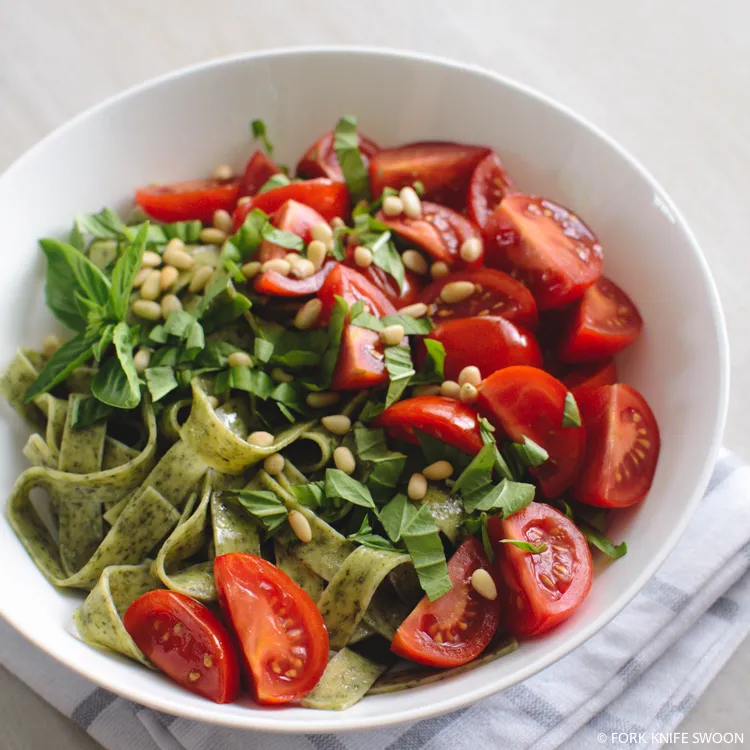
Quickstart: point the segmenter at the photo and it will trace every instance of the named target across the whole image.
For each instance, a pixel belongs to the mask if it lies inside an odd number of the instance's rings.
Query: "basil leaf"
[[[385,367],[388,372],[390,381],[386,397],[385,405],[387,409],[400,398],[415,373],[411,358],[411,352],[408,346],[398,345],[385,347]]]
[[[151,342],[159,344],[166,344],[168,340],[168,335],[163,324],[158,324],[150,331],[148,337]]]
[[[198,366],[204,368],[213,368],[222,369],[226,367],[228,363],[228,358],[231,354],[243,350],[225,341],[217,340],[207,342],[205,347],[198,355],[195,361]]]
[[[184,336],[188,328],[196,319],[183,309],[172,311],[163,327],[167,334],[181,338]]]
[[[205,346],[205,337],[202,325],[198,321],[193,320],[186,330],[184,337],[186,350],[191,354],[191,359],[195,357]]]
[[[463,493],[465,512],[470,513],[477,511],[494,511],[501,510],[504,519],[528,506],[534,500],[535,492],[534,485],[503,479],[500,483],[493,485],[483,496],[481,492],[469,493]]]
[[[273,532],[287,520],[289,512],[273,491],[262,490],[226,490],[222,493],[237,498],[243,507],[257,520],[261,523],[269,534]]]
[[[585,523],[577,523],[578,528],[586,538],[588,542],[612,559],[618,559],[627,553],[627,545],[625,540],[618,545],[614,545],[604,534]]]
[[[173,368],[168,366],[148,367],[144,373],[147,386],[154,402],[157,402],[169,393],[179,387]]]
[[[69,234],[69,244],[82,253],[85,253],[86,249],[86,243],[84,233],[79,226],[77,222],[74,221],[73,227]]]
[[[573,427],[580,427],[582,423],[579,408],[572,392],[568,391],[565,398],[562,423],[562,428]]]
[[[275,228],[271,223],[266,223],[261,230],[262,238],[272,243],[289,250],[294,250],[299,252],[303,251],[305,246],[304,241],[301,237],[296,234]]]
[[[412,185],[413,188],[417,194],[417,195],[421,197],[425,194],[425,189],[424,184],[420,181],[415,181]]]
[[[254,355],[256,360],[261,363],[268,363],[274,352],[274,344],[267,340],[260,338],[256,338],[254,341]]]
[[[208,309],[215,299],[227,290],[231,283],[231,276],[225,272],[215,272],[205,290],[201,301],[195,311],[196,318],[200,319]]]
[[[411,522],[417,514],[417,509],[412,503],[408,501],[407,496],[403,494],[397,494],[389,503],[384,506],[379,515],[379,520],[389,537],[394,542],[398,542],[402,537],[403,531]]]
[[[101,361],[107,349],[112,341],[115,325],[113,324],[108,324],[102,332],[98,341],[94,345],[92,352],[94,358],[97,362]]]
[[[485,417],[479,417],[480,435],[482,440],[485,445],[493,445],[495,449],[495,466],[500,476],[510,480],[516,479],[514,475],[500,451],[497,447],[495,435],[495,428]]]
[[[293,485],[292,488],[293,493],[298,502],[302,505],[316,511],[326,505],[327,501],[324,489],[324,482],[311,482],[301,485]]]
[[[359,148],[359,140],[357,132],[357,121],[355,116],[343,116],[337,124],[334,133],[334,149],[353,203],[369,198],[369,174],[363,158]]]
[[[548,548],[545,542],[538,545],[526,541],[510,539],[502,539],[497,542],[505,544],[510,544],[521,550],[534,554],[539,554],[543,552]]]
[[[546,462],[549,457],[547,451],[525,435],[523,443],[512,443],[511,445],[520,462],[523,467],[536,467],[541,465]]]
[[[480,535],[484,551],[490,563],[494,562],[495,556],[493,547],[489,537],[488,524],[488,518],[487,513],[482,512],[480,516]]]
[[[263,400],[268,399],[274,389],[274,384],[270,377],[263,371],[249,368],[243,365],[238,365],[218,374],[215,383],[215,391],[217,395],[232,389],[241,390],[252,394]]]
[[[244,261],[254,257],[263,239],[262,232],[268,221],[268,215],[260,209],[255,208],[248,213],[242,225],[234,235],[225,243],[225,247],[230,245],[235,248],[240,259]]]
[[[414,431],[425,459],[426,464],[428,465],[440,460],[446,460],[454,467],[454,471],[459,471],[464,469],[472,462],[472,457],[467,454],[429,434],[420,430],[416,429]]]
[[[403,291],[405,276],[405,268],[401,256],[398,252],[393,242],[381,238],[390,238],[390,232],[386,232],[371,246],[373,257],[373,264],[392,276],[398,286],[399,291]]]
[[[367,423],[383,412],[385,408],[385,404],[374,401],[368,401],[365,405],[360,413],[359,418],[363,423]]]
[[[251,131],[254,139],[261,139],[264,147],[269,156],[272,156],[274,147],[268,138],[266,126],[264,121],[260,119],[256,119],[251,122]]]
[[[422,343],[426,349],[427,355],[419,372],[412,380],[412,384],[418,384],[441,383],[445,379],[444,372],[444,364],[446,356],[446,351],[443,344],[439,341],[433,339],[425,338]]]
[[[392,497],[394,489],[398,484],[406,464],[406,456],[402,453],[392,451],[388,448],[384,430],[356,427],[354,431],[357,454],[360,465],[364,465],[367,475],[366,483],[376,501]]]
[[[495,463],[494,446],[487,444],[476,455],[458,477],[452,489],[454,493],[461,492],[466,505],[468,498],[473,498],[479,496],[483,497],[492,483],[492,472]]]
[[[125,238],[131,239],[130,232],[127,226],[113,210],[105,207],[102,211],[97,214],[76,214],[74,222],[74,227],[78,235],[83,235],[88,234],[98,238],[118,239]]]
[[[321,386],[326,387],[330,383],[336,364],[341,345],[341,339],[344,327],[349,310],[346,300],[340,296],[336,295],[334,299],[334,303],[328,326],[328,348],[323,356],[321,370]]]
[[[53,239],[41,239],[40,244],[48,260],[54,258],[67,264],[72,274],[74,285],[66,289],[69,296],[73,291],[79,291],[83,297],[99,305],[103,305],[107,302],[110,285],[109,281],[102,271],[80,252],[71,246]]]
[[[133,242],[128,245],[117,261],[112,272],[111,283],[107,305],[108,314],[116,321],[121,321],[125,319],[127,309],[135,278],[141,267],[149,226],[147,221],[141,228]]]
[[[150,361],[150,365],[152,368],[161,366],[174,367],[178,364],[179,357],[181,353],[179,348],[175,346],[171,346],[167,347],[163,347],[155,351],[152,356]]]
[[[383,537],[372,533],[372,529],[366,513],[358,530],[354,533],[347,536],[348,540],[370,548],[389,551],[397,551],[390,541]]]
[[[79,429],[87,427],[101,420],[109,417],[114,410],[109,406],[92,397],[82,396],[72,400],[71,404],[69,417],[71,420],[71,424],[74,429]]]
[[[327,498],[339,498],[356,505],[375,510],[375,504],[368,488],[364,485],[341,470],[337,469],[327,469],[325,476],[325,494]]]
[[[402,532],[402,537],[408,551],[411,556],[422,588],[431,602],[451,590],[452,586],[448,572],[445,556],[440,536],[431,513],[429,505],[423,504]]]
[[[116,408],[127,409],[133,409],[139,404],[141,399],[139,378],[133,362],[132,351],[133,347],[130,329],[126,323],[122,322],[116,326],[113,337],[116,355],[105,362],[93,380],[91,388],[92,394],[102,402]]]
[[[277,173],[279,174],[272,175],[260,188],[257,192],[258,195],[269,191],[278,187],[282,187],[291,184],[291,180],[284,173]]]
[[[252,303],[244,294],[234,292],[227,299],[219,304],[213,305],[209,311],[201,318],[205,333],[211,333],[217,331],[233,322],[243,315],[252,308]]]
[[[391,453],[387,446],[385,431],[382,429],[372,429],[361,427],[355,427],[354,433],[358,459],[369,461],[381,459]]]
[[[367,312],[364,311],[355,316],[350,316],[350,321],[352,325],[374,331],[379,332],[385,327],[381,319]]]
[[[176,222],[157,226],[151,225],[149,232],[153,233],[156,228],[160,230],[164,233],[164,238],[163,242],[167,242],[169,239],[178,238],[187,244],[197,244],[200,240],[200,233],[203,227],[201,221],[197,220],[190,220],[192,221]],[[156,244],[162,244],[161,241]]]
[[[384,317],[380,319],[382,327],[397,324],[402,326],[406,335],[428,335],[434,328],[432,321],[427,317],[419,318],[415,318],[405,315],[393,315]],[[438,344],[442,347],[441,342],[433,341],[433,343]]]

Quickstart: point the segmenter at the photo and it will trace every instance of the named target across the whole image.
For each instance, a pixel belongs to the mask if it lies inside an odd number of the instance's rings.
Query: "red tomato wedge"
[[[331,386],[332,390],[360,390],[380,385],[386,383],[388,379],[388,374],[385,367],[383,346],[377,333],[348,323],[343,328],[340,348],[335,369],[332,377]]]
[[[300,279],[285,276],[275,271],[266,271],[255,277],[254,282],[254,288],[260,294],[282,297],[302,297],[315,294],[320,290],[327,277],[336,265],[336,261],[329,261],[318,271],[308,278]]]
[[[449,265],[467,265],[471,268],[481,267],[483,258],[469,264],[465,264],[459,257],[460,248],[464,241],[473,237],[480,238],[479,230],[467,219],[460,214],[440,204],[422,201],[422,216],[417,219],[411,219],[403,215],[388,218],[382,211],[378,212],[376,219],[389,227],[403,240],[422,249],[436,261],[443,261]]]
[[[576,306],[571,319],[564,331],[558,347],[558,355],[562,361],[574,364],[581,364],[595,362],[614,355],[635,341],[640,334],[643,325],[641,317],[635,305],[625,293],[609,279],[601,277],[586,290]]]
[[[453,588],[447,593],[432,602],[425,596],[398,629],[391,645],[391,650],[401,657],[433,667],[455,667],[473,660],[488,646],[498,627],[500,616],[500,599],[488,600],[478,594],[471,585],[471,576],[478,569],[490,570],[490,566],[480,542],[474,537],[469,537],[456,551],[448,562],[448,571]]]
[[[260,150],[256,150],[247,163],[240,185],[239,196],[254,196],[263,185],[273,176],[282,172],[277,164],[273,161]]]
[[[271,222],[278,229],[295,234],[302,238],[307,245],[311,239],[311,228],[322,223],[326,223],[324,218],[311,207],[290,199],[283,204],[273,215]],[[264,238],[260,246],[257,257],[261,263],[275,258],[284,258],[290,251]]]
[[[427,337],[442,343],[446,351],[444,369],[445,377],[450,380],[457,380],[462,369],[469,365],[477,366],[484,379],[497,370],[514,365],[542,366],[542,356],[538,345],[532,334],[502,317],[487,316],[483,317],[460,318],[439,323]],[[422,345],[417,351],[419,365],[424,359],[425,351]]]
[[[628,385],[616,384],[576,391],[576,398],[587,432],[586,456],[582,472],[570,491],[574,498],[588,504],[603,507],[618,508],[630,506],[643,500],[651,486],[657,465],[660,449],[660,435],[655,417],[644,397],[635,389]]]
[[[394,306],[386,296],[360,273],[341,264],[332,269],[320,290],[318,295],[323,304],[323,308],[319,320],[320,325],[327,325],[337,295],[346,300],[350,307],[359,300],[363,300],[365,304],[365,310],[371,314],[380,317],[396,314],[396,310]]]
[[[135,643],[153,664],[178,683],[192,692],[219,703],[232,702],[237,696],[240,685],[240,670],[238,656],[229,633],[217,616],[204,605],[183,594],[167,590],[155,590],[142,595],[131,604],[123,618],[125,628]]]
[[[319,138],[305,153],[296,167],[296,174],[301,177],[308,178],[325,177],[338,182],[344,182],[344,177],[334,149],[334,131],[329,131]],[[380,150],[376,144],[365,136],[358,134],[358,145],[366,166],[370,158]]]
[[[574,392],[574,396],[578,393],[578,389],[607,385],[611,385],[617,383],[617,367],[613,358],[602,362],[579,367],[569,370],[561,379],[564,384]]]
[[[465,208],[469,181],[476,166],[489,152],[488,148],[447,142],[416,142],[396,148],[382,150],[371,158],[369,167],[371,192],[374,198],[379,198],[385,186],[400,189],[419,180],[425,188],[425,199],[450,206],[460,211]]]
[[[486,225],[490,216],[508,193],[515,192],[511,179],[507,174],[497,154],[491,151],[476,167],[471,177],[468,195],[468,217],[483,229]]]
[[[235,179],[225,180],[206,179],[174,183],[167,185],[149,185],[135,190],[135,201],[150,218],[166,223],[195,220],[211,224],[215,210],[225,210],[231,213],[236,205],[239,195],[240,183]]]
[[[538,635],[551,629],[570,616],[586,597],[591,587],[593,571],[591,554],[585,537],[565,515],[545,504],[535,502],[505,519],[495,516],[489,518],[488,529],[496,557],[496,566],[507,586],[503,610],[508,628],[513,635],[522,637]],[[529,542],[537,546],[546,545],[546,550],[536,554],[522,550],[511,544],[501,543],[500,539],[511,539]]]
[[[322,178],[300,182],[294,182],[288,185],[275,188],[254,197],[250,201],[238,206],[234,212],[233,217],[235,231],[240,227],[251,210],[258,208],[271,215],[276,211],[288,200],[294,200],[316,210],[325,220],[330,222],[335,217],[347,217],[349,209],[349,197],[346,185]]]
[[[478,409],[494,425],[505,433],[512,441],[522,443],[524,437],[528,437],[546,450],[550,457],[540,466],[528,470],[539,481],[543,494],[549,498],[555,498],[569,487],[578,476],[584,457],[586,434],[584,427],[562,427],[564,405],[568,389],[557,379],[540,369],[518,365],[500,370],[486,378],[479,387]]]
[[[548,199],[516,193],[505,197],[489,219],[485,229],[487,242],[485,264],[506,271],[527,285],[534,296],[540,310],[560,307],[578,300],[587,288],[600,276],[602,268],[602,250],[596,236],[581,220],[566,208]]]
[[[328,635],[321,615],[311,597],[286,574],[262,558],[244,553],[228,553],[214,559],[214,572],[220,605],[225,617],[231,624],[240,646],[251,679],[255,698],[260,704],[281,704],[296,700],[307,694],[318,682],[327,664],[329,646]]]
[[[483,268],[476,270],[467,270],[455,272],[446,277],[433,281],[422,292],[419,299],[430,307],[434,305],[436,310],[429,314],[439,322],[460,318],[491,315],[499,316],[532,330],[536,327],[538,320],[536,304],[529,290],[519,282],[504,272],[492,269]],[[468,281],[476,284],[474,293],[461,302],[448,304],[442,301],[441,293],[445,285],[454,281]]]
[[[425,432],[466,453],[473,455],[479,452],[483,446],[476,410],[456,400],[439,396],[423,396],[400,401],[392,405],[373,420],[373,426],[385,429],[393,438],[416,444],[418,440],[414,430]]]

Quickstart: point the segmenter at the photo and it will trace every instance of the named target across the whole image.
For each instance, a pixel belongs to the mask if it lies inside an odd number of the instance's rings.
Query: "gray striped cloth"
[[[618,747],[616,733],[666,733],[673,730],[750,630],[750,469],[724,451],[716,465],[707,493],[683,538],[662,568],[620,615],[577,650],[539,674],[469,708],[423,722],[367,732],[327,735],[287,736],[225,729],[169,716],[139,706],[93,685],[32,646],[6,624],[0,622],[0,658],[6,667],[110,750],[345,750],[461,750],[465,748],[586,748]]]

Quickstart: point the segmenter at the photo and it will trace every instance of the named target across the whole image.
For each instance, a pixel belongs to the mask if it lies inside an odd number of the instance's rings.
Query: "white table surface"
[[[724,305],[732,350],[732,397],[725,444],[750,460],[750,393],[742,386],[750,355],[750,250],[748,242],[750,175],[750,3],[745,0],[468,0],[449,2],[442,0],[210,0],[0,0],[0,171],[36,141],[80,111],[129,86],[168,71],[214,57],[280,46],[324,44],[364,44],[408,49],[472,62],[529,84],[563,102],[606,130],[645,164],[675,200],[695,232],[711,265]],[[0,669],[0,747],[16,750],[100,748],[98,744],[37,697],[12,676]],[[750,742],[750,715],[747,709],[747,676],[750,672],[750,642],[746,642],[710,687],[679,729],[686,731],[742,731]]]

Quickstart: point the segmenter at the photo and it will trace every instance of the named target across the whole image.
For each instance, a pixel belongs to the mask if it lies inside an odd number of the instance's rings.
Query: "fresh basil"
[[[98,363],[102,360],[109,346],[112,342],[115,326],[114,324],[107,324],[102,331],[98,340],[94,345],[92,352],[94,358]]]
[[[403,291],[405,276],[405,268],[401,257],[394,244],[390,239],[390,232],[384,232],[372,245],[368,245],[372,251],[373,264],[380,268],[388,274],[396,281],[399,291]]]
[[[221,394],[231,389],[241,390],[252,394],[264,400],[269,398],[274,389],[274,384],[272,380],[265,372],[242,365],[238,365],[219,373],[216,378],[215,389],[216,394]]]
[[[279,229],[267,222],[261,230],[261,234],[264,239],[274,244],[289,250],[293,250],[299,252],[303,251],[305,246],[304,241],[299,235]]]
[[[411,352],[408,346],[397,345],[385,347],[385,366],[389,376],[389,385],[385,403],[386,409],[400,399],[410,380],[416,374],[411,358]]]
[[[360,482],[339,469],[326,469],[324,490],[327,498],[337,498],[359,506],[374,510],[376,507],[371,494],[368,488]]]
[[[398,485],[406,464],[406,455],[388,448],[384,431],[379,429],[370,429],[363,427],[355,427],[354,433],[358,459],[360,463],[360,467],[364,467],[366,474],[366,483],[376,501],[382,501],[388,498],[392,497],[394,488]]]
[[[225,490],[222,494],[237,498],[241,505],[258,521],[262,524],[268,534],[272,533],[288,519],[288,510],[274,492],[263,490]]]
[[[598,549],[612,559],[618,559],[627,553],[627,545],[625,540],[618,545],[616,545],[603,534],[587,524],[578,522],[578,527],[589,543]]]
[[[429,506],[424,503],[402,531],[401,536],[412,559],[422,588],[431,602],[451,590],[452,586],[448,572],[443,546]]]
[[[540,554],[548,548],[545,542],[538,545],[525,541],[512,539],[500,539],[497,543],[510,544],[519,549],[533,554]]]
[[[242,225],[234,235],[225,243],[225,247],[230,245],[235,248],[240,259],[244,261],[248,260],[254,257],[263,240],[262,232],[268,221],[268,215],[258,208],[254,208],[247,215]]]
[[[125,238],[130,240],[131,236],[129,228],[112,209],[104,208],[101,212],[94,214],[76,214],[74,221],[74,231],[77,238],[87,234],[96,238],[119,239]]]
[[[482,498],[492,485],[492,471],[495,465],[494,446],[487,443],[476,455],[458,477],[452,489],[454,493],[461,492],[466,504],[469,498]]]
[[[389,551],[398,551],[396,547],[387,539],[379,535],[374,534],[367,514],[365,514],[358,530],[354,533],[347,536],[348,540],[361,545],[374,549]]]
[[[563,428],[574,427],[580,427],[582,423],[579,408],[572,392],[568,391],[565,398],[563,413],[562,426]]]
[[[273,343],[265,339],[259,338],[254,339],[254,355],[256,360],[261,363],[268,363],[274,353],[275,348]]]
[[[163,328],[167,334],[181,338],[185,335],[190,325],[195,322],[195,318],[189,313],[182,309],[171,312]]]
[[[261,140],[265,149],[269,156],[272,156],[274,149],[273,145],[268,138],[266,125],[264,121],[260,119],[254,119],[251,123],[251,130],[253,138]]]
[[[360,327],[377,332],[381,331],[385,327],[381,319],[368,312],[364,311],[355,316],[351,316],[350,319],[351,324]]]
[[[420,384],[441,383],[445,379],[444,372],[444,366],[446,355],[446,351],[443,344],[439,341],[432,339],[426,338],[421,341],[426,350],[426,357],[419,371],[412,380],[412,384]]]
[[[402,494],[397,494],[392,500],[383,507],[379,514],[379,520],[386,532],[389,538],[394,542],[398,542],[402,537],[404,531],[415,517],[417,513],[417,508],[408,500],[406,495]]]
[[[289,177],[282,173],[273,175],[261,186],[257,192],[257,194],[261,194],[276,188],[286,186],[292,183]]]
[[[461,471],[467,467],[472,461],[472,457],[443,441],[421,430],[415,429],[414,431],[423,454],[427,465],[443,460],[447,461],[454,467],[454,471]]]
[[[115,347],[116,356],[106,360],[92,382],[91,390],[93,395],[104,403],[116,408],[125,409],[134,409],[140,402],[141,398],[139,377],[133,362],[133,345],[130,329],[126,323],[122,322],[116,326],[113,335],[113,343]]]
[[[172,391],[178,388],[179,384],[175,375],[173,368],[168,366],[160,366],[158,367],[150,367],[145,370],[144,374],[147,386],[153,401],[157,402]]]
[[[341,340],[345,323],[349,312],[348,304],[344,298],[336,295],[328,326],[328,347],[322,359],[320,385],[323,389],[329,386],[336,364],[341,345]],[[353,313],[352,317],[357,317]]]
[[[125,318],[135,278],[141,268],[143,256],[145,249],[149,226],[147,221],[141,228],[133,241],[128,245],[115,264],[112,274],[107,304],[107,314],[116,321],[121,321]]]
[[[80,396],[72,400],[70,408],[69,418],[74,429],[82,429],[109,417],[113,412],[113,408],[92,397]]]
[[[492,485],[487,490],[480,490],[472,493],[466,492],[462,493],[466,513],[472,513],[476,511],[501,511],[504,519],[531,504],[535,496],[535,489],[534,485],[502,479],[499,483]]]
[[[520,479],[523,472],[520,472],[518,476],[515,476],[496,444],[495,429],[493,425],[484,417],[479,417],[480,433],[482,441],[485,445],[493,445],[495,449],[495,466],[500,476],[509,480]]]
[[[385,405],[381,402],[370,400],[364,406],[360,413],[359,418],[363,423],[368,423],[373,419],[384,411]]]
[[[199,352],[203,350],[205,346],[205,336],[203,327],[198,321],[193,320],[187,328],[184,337],[186,353],[191,360],[195,358]]]
[[[423,336],[429,334],[434,328],[434,326],[428,317],[419,318],[415,318],[405,315],[395,315],[391,316],[386,316],[381,319],[383,327],[396,324],[402,326],[406,335],[419,335]],[[441,342],[433,341],[438,344],[442,347]]]
[[[334,149],[353,203],[369,199],[369,174],[363,158],[359,148],[359,139],[357,131],[357,119],[353,116],[343,116],[337,124],[334,133]]]
[[[521,466],[525,468],[532,467],[537,467],[545,463],[550,456],[546,450],[531,439],[524,435],[523,443],[518,443],[514,442],[509,445],[515,454]]]

